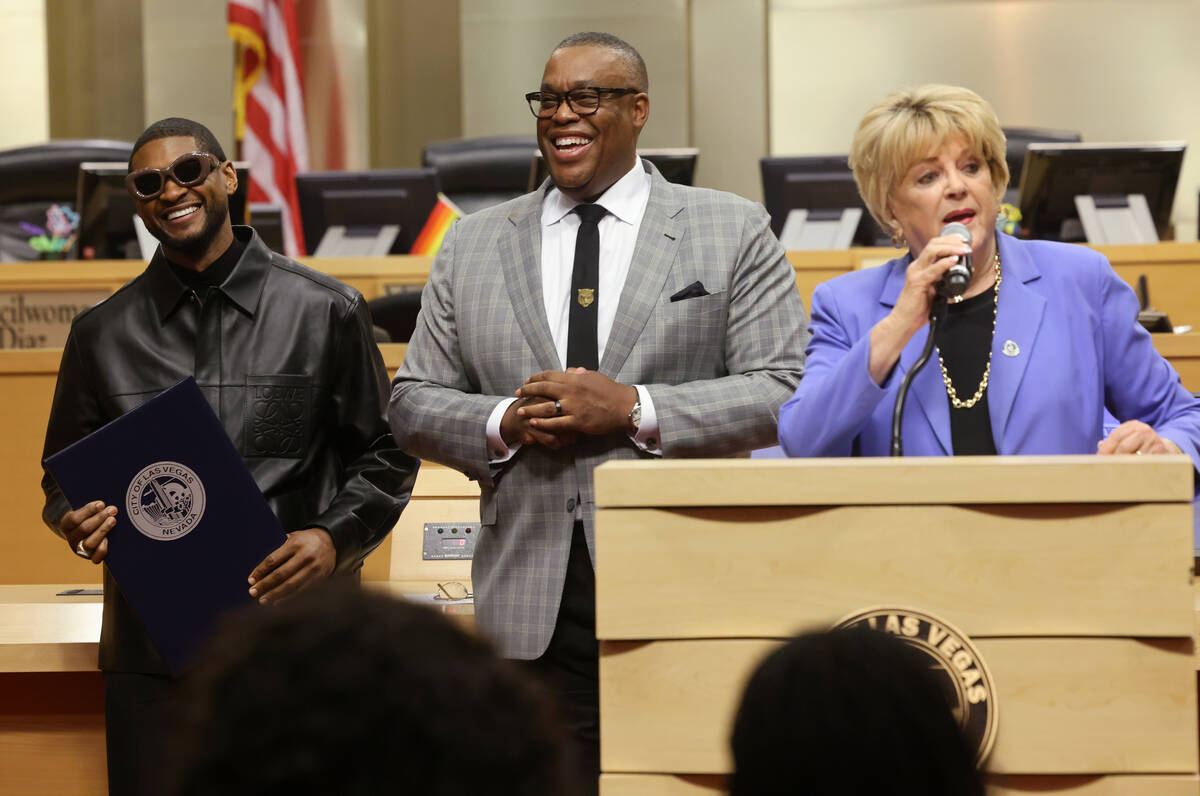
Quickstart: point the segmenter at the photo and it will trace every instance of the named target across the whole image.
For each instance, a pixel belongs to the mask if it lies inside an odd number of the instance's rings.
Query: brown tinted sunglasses
[[[165,187],[168,176],[179,185],[186,188],[193,187],[204,182],[215,167],[216,168],[222,164],[214,154],[199,152],[193,152],[181,156],[168,166],[162,169],[144,168],[130,172],[125,179],[125,185],[129,193],[137,199],[147,201],[155,198],[161,194]]]

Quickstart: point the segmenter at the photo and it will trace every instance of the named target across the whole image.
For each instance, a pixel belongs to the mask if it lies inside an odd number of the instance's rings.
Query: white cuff
[[[489,463],[493,465],[500,464],[510,459],[522,447],[518,441],[511,446],[506,445],[501,435],[501,421],[509,406],[518,399],[514,397],[500,401],[493,410],[488,419],[486,429]]]
[[[634,385],[638,393],[641,409],[641,420],[636,434],[631,434],[630,438],[639,449],[657,456],[662,456],[661,443],[657,418],[653,402],[647,389],[641,385]]]

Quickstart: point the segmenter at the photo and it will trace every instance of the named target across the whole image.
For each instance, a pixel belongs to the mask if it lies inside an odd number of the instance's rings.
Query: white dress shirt
[[[638,235],[650,194],[651,178],[639,158],[632,169],[596,200],[608,212],[598,224],[600,241],[597,307],[597,350],[601,362],[615,318],[621,293],[631,264]],[[552,186],[543,201],[541,219],[542,238],[541,257],[542,290],[547,320],[560,363],[565,362],[568,344],[571,284],[576,241],[581,218],[572,211],[578,203]],[[641,449],[661,456],[657,420],[649,393],[642,385],[635,385],[641,405],[641,420],[637,433],[630,438]],[[520,442],[508,447],[500,434],[501,419],[515,398],[501,400],[489,416],[487,434],[491,463],[497,464],[507,461],[520,447]]]

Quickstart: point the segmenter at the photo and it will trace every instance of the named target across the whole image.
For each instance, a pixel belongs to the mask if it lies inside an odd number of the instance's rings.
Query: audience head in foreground
[[[735,720],[731,742],[735,768],[730,796],[760,796],[804,794],[982,796],[983,787],[969,747],[936,678],[921,653],[886,633],[854,628],[798,636],[768,656],[751,677]]]
[[[496,657],[491,648],[436,612],[351,586],[320,587],[274,609],[248,611],[226,627],[185,689],[177,771],[179,796],[298,794],[506,794],[528,796],[563,793],[563,748],[548,699],[511,664]]]

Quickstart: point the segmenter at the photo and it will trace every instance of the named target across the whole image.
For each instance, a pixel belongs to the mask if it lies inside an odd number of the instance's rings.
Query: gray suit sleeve
[[[743,220],[741,240],[731,274],[725,354],[726,376],[672,385],[646,384],[657,410],[663,454],[670,457],[724,456],[776,444],[778,413],[782,404],[793,394],[801,378],[807,339],[806,318],[793,270],[782,247],[769,228],[769,216],[756,204]]]
[[[481,395],[464,368],[454,304],[454,281],[456,234],[459,225],[455,224],[448,232],[431,268],[430,275],[422,294],[422,309],[402,364],[394,380],[388,416],[396,444],[403,450],[420,458],[438,461],[461,471],[486,486],[493,485],[486,441],[486,423],[490,413],[502,396]]]

